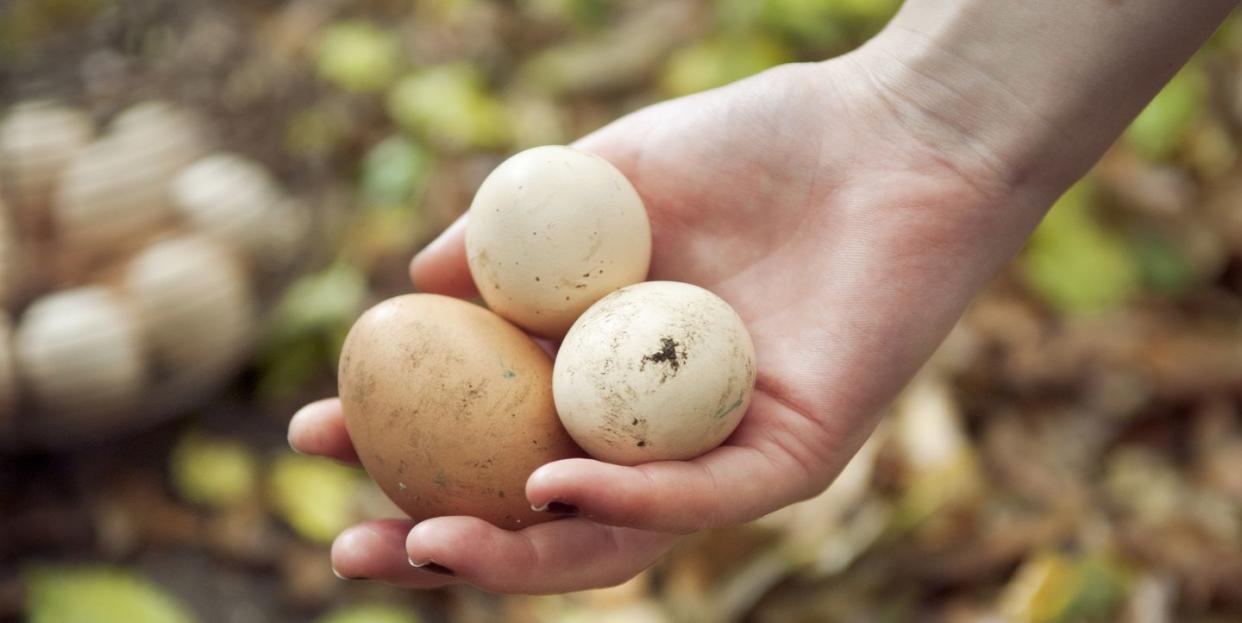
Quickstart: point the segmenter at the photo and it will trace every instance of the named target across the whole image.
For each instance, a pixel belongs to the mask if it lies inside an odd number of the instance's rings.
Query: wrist
[[[1098,157],[1099,139],[1076,131],[1076,122],[1068,111],[1074,108],[1074,95],[1063,91],[1058,98],[1046,98],[1043,84],[1028,82],[1018,90],[996,76],[1001,70],[972,60],[944,43],[945,33],[910,30],[895,22],[857,51],[856,60],[868,75],[877,94],[906,129],[938,153],[959,173],[1000,195],[1011,196],[1022,190],[1047,189],[1054,196],[1083,174]]]
[[[1071,0],[1030,3],[1019,0],[954,0],[947,9],[942,1],[909,0],[885,30],[853,55],[891,110],[912,134],[926,143],[964,175],[988,181],[1009,195],[1032,192],[1055,197],[1089,168],[1145,104],[1203,42],[1234,3],[1223,0],[1205,0],[1188,7],[1175,0],[1139,0],[1114,7]]]

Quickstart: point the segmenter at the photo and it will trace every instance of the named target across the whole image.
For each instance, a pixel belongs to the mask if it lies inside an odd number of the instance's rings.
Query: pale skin
[[[576,146],[598,153],[622,169],[643,196],[653,224],[654,253],[650,278],[693,282],[717,292],[743,316],[755,341],[759,374],[754,401],[737,432],[721,447],[696,460],[623,467],[581,458],[550,463],[530,476],[525,493],[533,507],[573,505],[576,516],[510,533],[470,517],[372,521],[344,531],[332,547],[332,566],[339,575],[424,589],[462,582],[504,593],[556,593],[618,584],[647,568],[686,533],[754,519],[825,490],[870,433],[880,412],[932,353],[979,289],[1016,253],[1051,203],[1099,157],[1130,120],[1212,32],[1236,3],[1222,0],[910,0],[884,32],[855,52],[826,62],[783,66],[727,87],[646,108],[582,139]],[[411,277],[418,290],[465,297],[473,294],[459,221],[411,262]],[[348,462],[357,462],[335,398],[308,405],[293,417],[288,435],[295,449]]]

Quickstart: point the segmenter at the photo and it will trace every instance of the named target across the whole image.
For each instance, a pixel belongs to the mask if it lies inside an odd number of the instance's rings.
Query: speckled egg
[[[367,472],[399,507],[416,520],[445,515],[471,515],[509,530],[552,519],[548,514],[532,511],[524,493],[526,480],[535,469],[551,461],[582,455],[557,419],[551,392],[552,364],[548,355],[520,329],[484,308],[456,299],[426,293],[392,298],[370,309],[351,328],[342,350],[339,373],[339,390],[349,435]]]
[[[618,288],[644,280],[651,260],[651,229],[642,200],[625,176],[606,160],[594,154],[563,146],[542,146],[520,152],[499,165],[484,181],[470,206],[466,236],[469,267],[480,293],[492,310],[536,335],[559,339],[590,305]]]
[[[573,326],[560,347],[554,368],[553,389],[558,415],[574,440],[594,458],[621,464],[692,459],[720,445],[735,429],[748,409],[756,378],[755,354],[751,338],[740,316],[724,301],[704,288],[684,283],[661,281],[635,284],[608,295],[585,312]]]

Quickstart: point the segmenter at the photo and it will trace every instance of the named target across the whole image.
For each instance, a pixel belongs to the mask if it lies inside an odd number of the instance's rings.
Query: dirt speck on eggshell
[[[535,334],[549,338],[561,338],[579,315],[598,299],[619,288],[645,279],[651,258],[651,231],[645,208],[636,190],[616,167],[597,155],[564,146],[543,146],[520,152],[499,165],[481,185],[470,208],[466,235],[467,255],[472,275],[490,309]]]
[[[534,470],[548,462],[583,455],[557,419],[551,392],[552,363],[547,353],[520,329],[486,309],[460,300],[431,294],[411,294],[390,299],[370,309],[354,324],[343,347],[339,371],[339,387],[348,430],[366,470],[396,505],[416,520],[445,515],[474,515],[506,529],[516,529],[553,518],[531,510],[525,495],[525,481]]]
[[[737,426],[749,407],[756,377],[753,343],[740,317],[725,301],[701,287],[668,281],[636,284],[616,291],[589,308],[572,327],[558,351],[553,380],[555,402],[561,420],[576,442],[595,458],[621,464],[636,464],[660,460],[684,460],[699,456],[721,444]]]

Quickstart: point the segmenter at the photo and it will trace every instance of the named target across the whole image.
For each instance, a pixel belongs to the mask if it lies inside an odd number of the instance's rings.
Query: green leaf
[[[399,41],[394,34],[365,21],[344,21],[329,26],[323,33],[316,48],[316,68],[320,77],[348,91],[357,92],[369,92],[380,91],[390,85],[400,71],[401,65],[401,50]]]
[[[225,507],[246,499],[255,493],[258,476],[258,462],[253,451],[249,446],[225,437],[215,437],[196,432],[189,432],[180,438],[171,455],[171,473],[173,485],[179,495],[191,502],[211,507]]]
[[[1136,261],[1125,239],[1100,225],[1090,212],[1094,193],[1089,182],[1080,182],[1058,201],[1032,236],[1020,259],[1019,266],[1027,285],[1038,295],[1053,307],[1066,312],[1090,312],[1113,308],[1126,302],[1139,290],[1140,276]]]
[[[293,283],[285,292],[275,307],[273,313],[273,325],[268,337],[269,342],[281,342],[310,334],[319,334],[343,323],[347,326],[356,318],[366,300],[368,293],[366,277],[356,268],[344,263],[337,263],[323,271],[303,276]]]
[[[270,346],[260,357],[261,373],[256,392],[264,398],[279,398],[293,395],[310,384],[319,374],[325,374],[334,369],[335,358],[327,353],[322,340],[312,337],[288,341],[278,346]]]
[[[855,43],[869,37],[879,30],[895,13],[900,4],[900,0],[761,0],[759,17],[764,26],[776,32],[805,44],[823,48]]]
[[[1129,581],[1127,571],[1115,562],[1093,557],[1075,557],[1053,552],[1037,552],[1023,563],[1003,591],[999,606],[1000,613],[1010,621],[1036,623],[1072,623],[1080,621],[1105,621],[1112,620],[1125,595]]]
[[[402,136],[391,136],[372,147],[363,160],[360,186],[364,199],[371,204],[398,204],[411,202],[419,196],[426,184],[433,162],[432,156],[429,151],[414,141]]]
[[[593,28],[607,24],[609,18],[613,13],[613,3],[609,0],[520,0],[519,4],[524,12],[536,18],[549,19],[570,23],[581,28]]]
[[[1088,558],[1078,562],[1074,570],[1076,590],[1057,620],[1061,623],[1071,623],[1079,621],[1099,621],[1114,620],[1113,615],[1125,597],[1128,578],[1124,570],[1114,563],[1096,558]]]
[[[378,204],[360,212],[352,224],[341,251],[341,256],[355,265],[365,267],[375,266],[379,262],[397,255],[410,255],[426,237],[428,225],[416,203],[401,204]]]
[[[304,539],[316,543],[327,544],[354,521],[354,499],[364,480],[361,471],[328,460],[300,455],[290,452],[282,452],[274,462],[269,477],[268,492],[272,506],[280,518]]]
[[[1204,47],[1209,50],[1213,50],[1228,51],[1239,39],[1239,35],[1242,31],[1239,27],[1240,23],[1239,17],[1239,13],[1233,11],[1221,24],[1212,35]]]
[[[150,582],[123,570],[100,566],[33,565],[23,570],[23,578],[28,590],[26,615],[30,623],[190,623],[196,618],[178,601]]]
[[[383,604],[355,604],[339,608],[318,619],[315,623],[420,623],[421,619],[414,610],[393,605]]]
[[[368,283],[362,272],[355,266],[339,261],[326,270],[301,277],[288,288],[275,306],[262,342],[258,359],[260,370],[259,392],[265,396],[277,397],[287,395],[303,387],[318,375],[335,370],[337,357],[332,347],[338,336],[346,332],[361,311],[369,295]]]
[[[286,127],[285,146],[292,155],[302,157],[323,157],[331,154],[348,136],[351,131],[351,120],[345,111],[329,108],[323,105],[315,105],[292,114]]]
[[[739,34],[756,31],[762,23],[762,19],[766,10],[765,1],[745,0],[717,0],[714,4],[715,19],[717,23],[717,30],[726,33]]]
[[[862,23],[874,28],[881,26],[886,23],[895,15],[901,4],[901,0],[818,0],[821,2],[831,5],[835,13],[845,19],[853,20],[858,23]]]
[[[506,112],[502,104],[486,90],[484,75],[471,65],[464,62],[435,67],[410,74],[402,78],[388,94],[388,111],[392,118],[403,127],[450,149],[502,147],[508,139]]]
[[[1144,286],[1149,290],[1158,294],[1174,295],[1186,292],[1198,284],[1199,275],[1193,263],[1182,250],[1167,239],[1155,233],[1148,233],[1136,237],[1132,244]]]
[[[1131,124],[1124,134],[1127,143],[1146,158],[1154,160],[1168,159],[1181,144],[1192,125],[1205,109],[1208,98],[1208,81],[1206,75],[1194,62],[1181,69]]]
[[[791,60],[793,55],[776,40],[760,35],[718,36],[707,39],[675,52],[666,66],[662,79],[663,89],[671,95],[683,95],[709,89],[727,84]]]

